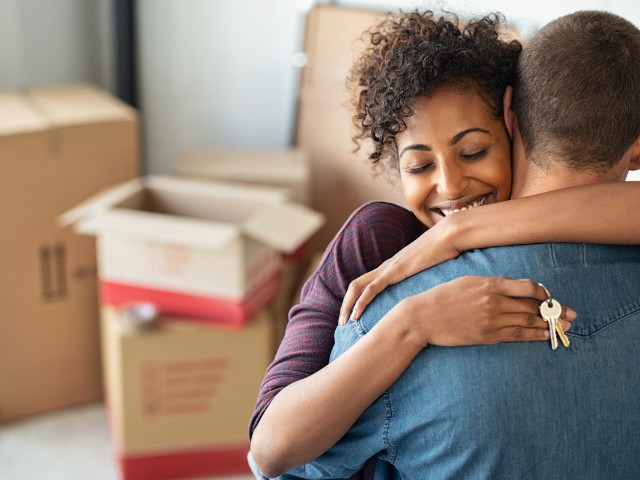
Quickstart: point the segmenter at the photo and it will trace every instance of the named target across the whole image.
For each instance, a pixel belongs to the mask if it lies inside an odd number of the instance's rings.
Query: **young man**
[[[453,348],[431,347],[420,353],[401,378],[374,403],[340,442],[314,462],[291,472],[291,478],[344,478],[357,471],[372,454],[392,464],[403,478],[617,478],[640,478],[637,443],[640,433],[640,350],[635,345],[640,336],[640,247],[607,246],[586,244],[541,244],[476,250],[390,287],[372,302],[359,322],[351,322],[337,331],[334,358],[369,332],[386,313],[395,308],[410,315],[416,294],[452,279],[467,275],[505,276],[513,278],[534,278],[548,287],[555,298],[573,307],[579,314],[569,333],[571,345],[553,350],[545,343],[519,343]],[[523,51],[511,110],[511,96],[507,92],[507,125],[514,135],[514,198],[577,185],[624,180],[629,169],[640,168],[640,31],[627,20],[605,12],[577,12],[550,23],[534,35]]]

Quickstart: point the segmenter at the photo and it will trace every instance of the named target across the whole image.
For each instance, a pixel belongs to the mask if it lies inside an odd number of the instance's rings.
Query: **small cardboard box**
[[[264,185],[283,188],[290,199],[305,205],[310,204],[310,166],[308,153],[302,149],[262,150],[225,149],[227,150],[186,150],[179,158],[176,164],[175,171],[176,175],[192,178],[234,182],[252,185]]]
[[[98,236],[99,268],[104,303],[115,305],[144,300],[154,302],[163,313],[185,316],[240,327],[276,294],[276,279],[280,263],[279,252],[293,252],[323,224],[322,215],[288,200],[283,192],[269,189],[167,177],[144,177],[119,185],[94,197],[60,217],[61,224],[75,224],[76,231]]]
[[[0,423],[38,413],[100,399],[102,394],[99,352],[99,315],[97,287],[95,241],[55,226],[56,217],[83,199],[109,185],[130,179],[138,175],[139,161],[138,119],[136,111],[90,84],[31,89],[21,92],[1,92],[0,100],[0,278]]]
[[[163,317],[155,327],[136,333],[126,328],[126,317],[116,309],[103,307],[102,336],[108,411],[113,442],[124,480],[153,480],[248,472],[246,457],[249,448],[247,428],[259,387],[266,368],[273,357],[273,321],[267,310],[262,310],[241,330],[232,330],[192,323],[188,319]]]

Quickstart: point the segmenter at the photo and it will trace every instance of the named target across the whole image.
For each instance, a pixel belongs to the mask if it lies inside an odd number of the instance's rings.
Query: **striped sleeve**
[[[363,274],[375,268],[414,240],[424,231],[424,227],[409,210],[387,202],[371,202],[362,206],[352,214],[326,249],[317,269],[303,286],[300,303],[291,309],[285,335],[273,361],[267,370],[261,386],[256,406],[249,425],[250,436],[274,397],[287,385],[311,375],[327,365],[333,344],[340,308],[349,283]]]

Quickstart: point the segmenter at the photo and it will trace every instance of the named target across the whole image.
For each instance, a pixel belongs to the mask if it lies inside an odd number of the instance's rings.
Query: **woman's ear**
[[[509,136],[513,141],[514,115],[512,104],[513,90],[512,86],[507,86],[507,87],[503,96],[503,115],[505,126],[507,130]]]

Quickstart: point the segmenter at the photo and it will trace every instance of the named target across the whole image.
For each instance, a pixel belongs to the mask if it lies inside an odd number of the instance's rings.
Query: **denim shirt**
[[[430,346],[420,353],[398,381],[372,404],[339,443],[313,462],[289,472],[281,478],[348,478],[374,455],[396,467],[402,479],[640,479],[640,247],[581,244],[542,244],[474,250],[386,289],[368,307],[359,322],[352,321],[336,330],[333,360],[365,335],[399,300],[463,275],[480,275],[528,278],[544,284],[559,302],[579,312],[568,334],[571,346],[552,351],[549,342],[505,343],[496,345],[445,348]]]

